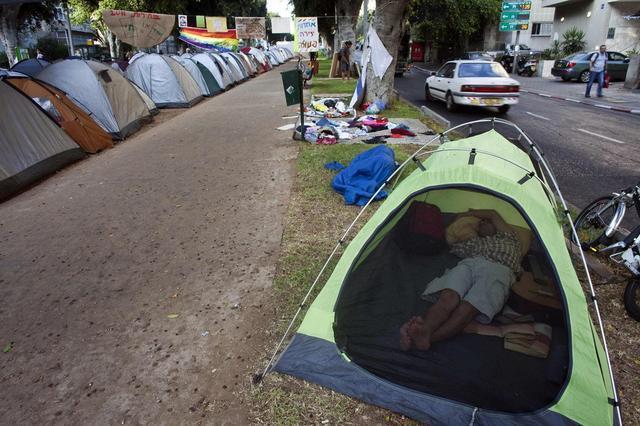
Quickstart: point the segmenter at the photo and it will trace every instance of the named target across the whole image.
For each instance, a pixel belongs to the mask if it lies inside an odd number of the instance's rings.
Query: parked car
[[[511,44],[503,44],[499,50],[491,51],[487,51],[486,53],[493,58],[498,61],[500,60],[503,55],[514,56],[517,50],[518,56],[523,55],[538,55],[542,52],[533,50],[528,46],[524,44],[517,44],[519,45]],[[518,49],[515,49],[517,45]]]
[[[582,52],[573,54],[559,60],[556,60],[551,71],[552,75],[560,77],[565,81],[576,80],[586,83],[589,79],[589,57],[597,52],[592,52]],[[619,52],[612,52],[607,52],[608,58],[607,72],[610,76],[611,80],[625,80],[628,66],[630,60],[627,56]]]
[[[481,51],[471,51],[463,53],[459,59],[462,60],[473,60],[492,61],[495,59],[494,58],[485,52]]]
[[[500,63],[475,60],[457,60],[448,62],[441,67],[437,72],[433,72],[425,81],[425,95],[427,102],[436,99],[445,101],[449,111],[455,111],[461,105],[491,107],[497,107],[500,113],[506,113],[512,105],[518,104],[520,83],[510,77]]]

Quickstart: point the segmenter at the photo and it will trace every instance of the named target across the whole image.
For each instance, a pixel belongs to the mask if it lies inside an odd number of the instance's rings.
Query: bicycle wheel
[[[571,239],[576,243],[581,245],[584,250],[588,250],[597,251],[601,245],[609,245],[610,243],[604,234],[616,211],[616,203],[611,202],[614,198],[611,194],[597,199],[587,206],[577,217],[574,224],[580,241],[575,241],[573,234]]]
[[[640,321],[640,279],[637,277],[630,279],[625,290],[623,298],[624,302],[625,308],[630,316],[637,321]]]

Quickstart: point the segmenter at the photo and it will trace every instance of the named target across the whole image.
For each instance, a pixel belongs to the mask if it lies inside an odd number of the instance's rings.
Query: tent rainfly
[[[200,89],[201,94],[207,97],[212,96],[206,81],[202,73],[195,62],[190,59],[186,58],[182,58],[177,55],[172,55],[171,57],[182,65],[189,73],[197,84]]]
[[[85,152],[93,153],[113,147],[112,137],[95,122],[85,112],[58,89],[38,80],[27,78],[8,78],[4,80],[18,90],[31,98],[57,122],[67,133]]]
[[[213,78],[219,87],[224,91],[232,82],[223,77],[223,70],[221,66],[217,63],[213,57],[206,53],[200,53],[192,56],[187,54],[181,56],[183,57],[187,57],[192,59],[198,64],[199,68],[206,68]]]
[[[137,91],[125,77],[111,67],[95,61],[75,59],[69,59],[53,63],[38,74],[36,78],[61,90],[79,106],[85,110],[93,119],[115,139],[123,139],[139,129],[143,120],[150,117],[150,112],[145,103]]]
[[[5,199],[22,189],[71,163],[80,159],[86,155],[74,141],[30,98],[0,79],[0,201]]]
[[[444,143],[425,160],[418,153],[413,156],[419,167],[401,182],[350,242],[324,286],[308,310],[292,341],[274,365],[276,371],[296,376],[430,424],[483,425],[567,425],[572,424],[619,425],[619,406],[607,353],[604,326],[597,310],[598,330],[594,326],[556,212],[568,210],[556,185],[560,207],[540,170],[551,171],[536,146],[524,136],[532,148],[520,149],[493,129],[476,136]],[[523,273],[512,288],[506,305],[528,317],[532,341],[522,337],[508,340],[499,335],[465,333],[432,344],[427,351],[401,346],[399,327],[414,315],[422,315],[431,305],[420,297],[427,284],[461,261],[446,249],[428,254],[416,251],[407,243],[406,220],[412,203],[425,203],[440,209],[444,226],[469,209],[492,209],[523,236]],[[545,303],[533,296],[537,287],[545,288]],[[598,303],[590,280],[590,298]]]
[[[26,75],[33,77],[45,68],[51,64],[47,61],[42,59],[37,59],[33,58],[31,59],[27,59],[20,61],[11,67],[11,71],[19,72]]]
[[[237,71],[234,71],[224,58],[219,54],[210,52],[209,55],[217,62],[221,69],[223,74],[223,78],[225,78],[229,85],[232,85],[240,82],[241,78],[239,78]]]
[[[144,91],[153,100],[157,107],[175,107],[179,108],[190,107],[202,99],[201,89],[187,70],[178,62],[169,56],[156,54],[146,54],[138,57],[127,67],[126,74],[128,79],[132,81]]]

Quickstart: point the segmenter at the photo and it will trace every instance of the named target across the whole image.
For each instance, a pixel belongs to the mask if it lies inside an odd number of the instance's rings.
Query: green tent
[[[522,149],[507,140],[493,129],[480,135],[441,144],[414,172],[398,185],[346,248],[329,279],[311,306],[291,342],[275,363],[274,370],[302,378],[430,424],[618,424],[619,414],[608,357],[589,315],[586,299],[573,266],[565,241],[554,198],[540,171],[540,165]],[[399,347],[399,326],[412,316],[429,307],[420,297],[427,283],[455,265],[459,259],[446,252],[428,256],[408,252],[402,248],[400,228],[402,218],[412,202],[425,202],[439,207],[446,221],[469,209],[494,209],[510,224],[532,231],[533,237],[522,267],[536,268],[559,303],[555,316],[545,312],[532,312],[536,322],[543,322],[552,330],[546,357],[538,357],[506,349],[502,337],[466,334],[434,344],[429,351],[402,351]]]
[[[223,90],[219,85],[213,75],[209,70],[209,69],[199,62],[192,59],[186,59],[188,60],[192,60],[197,66],[201,73],[210,91],[211,95],[214,95],[222,92]]]

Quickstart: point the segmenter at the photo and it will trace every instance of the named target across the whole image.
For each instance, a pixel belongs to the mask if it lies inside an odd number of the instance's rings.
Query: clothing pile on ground
[[[355,116],[355,110],[349,107],[345,101],[338,98],[322,98],[317,100],[312,100],[309,106],[305,110],[305,115],[316,117],[337,118]]]
[[[369,134],[389,130],[388,134],[375,135],[363,141],[370,144],[386,143],[386,138],[392,138],[415,137],[416,133],[412,131],[408,126],[402,123],[398,124],[391,122],[385,117],[374,115],[368,115],[348,121],[342,120],[334,120],[324,117],[318,120],[311,120],[305,123],[305,140],[317,144],[334,144],[341,140],[346,141],[365,136]]]

